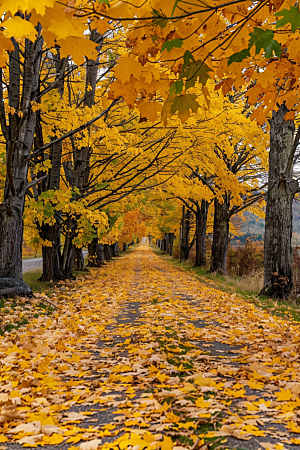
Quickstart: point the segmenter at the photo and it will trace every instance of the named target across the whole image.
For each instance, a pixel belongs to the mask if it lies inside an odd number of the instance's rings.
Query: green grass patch
[[[22,327],[26,326],[32,320],[44,315],[50,316],[54,310],[54,306],[47,302],[47,298],[24,298],[17,297],[13,298],[0,298],[0,335],[4,335],[6,333],[12,333]]]
[[[35,255],[30,255],[22,256],[22,260],[28,260],[33,259],[33,260],[37,258],[42,258],[42,254],[33,254]]]
[[[4,335],[6,333],[13,333],[20,328],[25,326],[33,320],[38,318],[40,316],[50,316],[54,310],[52,303],[47,301],[47,297],[51,297],[52,293],[56,290],[57,285],[52,282],[42,282],[38,280],[41,276],[42,272],[40,268],[23,274],[24,281],[31,287],[33,293],[42,295],[31,298],[16,297],[12,298],[0,298],[0,335]]]
[[[28,284],[34,293],[44,293],[48,296],[50,297],[53,292],[56,288],[57,287],[57,283],[50,281],[49,282],[39,281],[39,279],[42,275],[42,269],[35,269],[37,270],[30,271],[23,274],[23,276],[24,282]]]

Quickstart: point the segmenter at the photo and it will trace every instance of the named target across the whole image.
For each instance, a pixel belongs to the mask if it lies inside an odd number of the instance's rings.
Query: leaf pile
[[[33,318],[36,318],[40,315],[50,315],[54,310],[53,306],[49,301],[47,295],[43,293],[35,293],[33,299],[23,298],[16,298],[12,299],[0,298],[0,336],[7,332],[10,332],[23,326],[28,324]]]
[[[92,273],[87,280],[66,285],[66,290],[58,294],[55,301],[57,309],[51,317],[39,316],[14,334],[2,336],[0,343],[0,408],[1,444],[12,442],[31,448],[39,446],[84,450],[101,449],[159,449],[163,450],[204,449],[224,445],[247,448],[247,443],[259,442],[261,449],[283,449],[300,443],[299,411],[300,407],[299,337],[298,327],[293,322],[273,317],[234,295],[229,295],[207,286],[162,260],[143,244],[139,249]]]

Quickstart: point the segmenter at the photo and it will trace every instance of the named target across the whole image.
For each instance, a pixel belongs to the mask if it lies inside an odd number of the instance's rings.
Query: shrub
[[[245,246],[241,246],[237,248],[229,247],[227,257],[227,270],[230,275],[241,276],[250,275],[255,273],[263,268],[264,256],[263,247],[262,243],[252,242],[254,241],[247,240]]]

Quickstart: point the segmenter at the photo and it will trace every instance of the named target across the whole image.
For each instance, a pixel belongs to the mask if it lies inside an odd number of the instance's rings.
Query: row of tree
[[[0,31],[2,42],[0,98],[0,121],[2,134],[0,160],[1,187],[0,224],[0,278],[22,279],[22,250],[24,222],[26,240],[42,247],[44,265],[42,278],[58,279],[71,277],[73,268],[82,264],[82,245],[90,246],[90,261],[96,261],[103,245],[111,245],[129,234],[125,215],[134,210],[144,227],[152,227],[153,235],[167,223],[169,227],[180,205],[184,207],[181,223],[182,258],[185,258],[191,243],[187,237],[193,217],[198,265],[205,262],[205,234],[209,204],[213,206],[213,236],[211,270],[224,272],[231,217],[249,208],[262,211],[263,197],[266,201],[265,263],[265,292],[272,294],[274,281],[283,280],[282,296],[291,290],[291,258],[292,202],[300,188],[292,170],[298,158],[297,148],[300,132],[295,130],[295,120],[299,110],[298,22],[290,19],[299,15],[299,4],[289,1],[229,2],[210,5],[177,1],[173,4],[159,0],[140,2],[113,1],[61,2],[43,1],[25,8],[5,1],[1,2],[2,26]]]

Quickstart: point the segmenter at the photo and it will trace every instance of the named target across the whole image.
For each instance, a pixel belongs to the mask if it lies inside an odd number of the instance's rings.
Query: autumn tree
[[[36,179],[28,183],[27,178],[37,124],[37,115],[40,99],[47,93],[57,87],[57,79],[53,81],[52,73],[46,73],[42,87],[40,81],[40,73],[42,65],[49,59],[48,51],[45,47],[44,34],[47,34],[48,45],[53,46],[55,37],[63,47],[67,39],[70,43],[70,50],[74,49],[74,43],[82,58],[86,50],[91,56],[95,51],[95,44],[84,51],[82,45],[87,42],[83,35],[86,25],[86,20],[78,19],[76,29],[72,24],[73,12],[68,11],[64,6],[47,2],[47,14],[52,13],[52,21],[46,20],[46,3],[41,2],[33,8],[27,10],[24,18],[24,11],[19,10],[17,5],[12,5],[7,2],[1,2],[1,16],[5,12],[2,31],[3,47],[1,66],[7,65],[7,69],[1,71],[0,101],[1,125],[2,134],[6,144],[6,162],[5,187],[2,202],[0,206],[0,278],[22,279],[23,210],[27,191],[41,180]]]
[[[261,188],[265,181],[261,179],[263,173],[266,173],[267,155],[266,149],[267,145],[266,135],[256,123],[251,121],[244,112],[243,102],[233,103],[231,98],[224,96],[222,92],[213,92],[213,86],[209,85],[210,107],[206,107],[206,101],[197,85],[193,91],[197,96],[197,101],[202,105],[202,109],[190,117],[180,128],[185,141],[189,143],[189,148],[183,161],[183,165],[178,175],[171,180],[169,191],[183,202],[185,209],[182,219],[182,250],[181,259],[187,259],[190,246],[187,235],[191,222],[191,214],[195,216],[196,250],[196,264],[205,264],[205,241],[208,206],[213,201],[214,209],[214,219],[212,253],[210,265],[212,271],[226,272],[226,256],[228,244],[230,218],[252,205],[262,196]]]
[[[87,18],[94,23],[101,34],[112,28],[114,23],[121,23],[126,34],[127,52],[123,53],[114,69],[115,79],[109,93],[111,99],[122,97],[131,109],[138,107],[142,117],[154,120],[160,115],[165,126],[168,119],[177,115],[183,123],[198,110],[199,102],[193,89],[198,81],[208,106],[211,100],[207,85],[208,79],[213,79],[225,94],[243,87],[250,109],[251,117],[261,124],[265,123],[266,118],[286,107],[288,111],[278,115],[291,123],[299,109],[298,43],[299,35],[299,6],[290,1],[283,2],[271,1],[247,2],[215,2],[209,5],[200,3],[190,4],[180,0],[173,4],[159,0],[142,2],[113,1],[109,2],[88,1],[62,5],[50,1],[51,21],[43,21],[45,10],[44,2],[40,2],[36,11],[24,19],[18,8],[6,1],[1,4],[2,13],[11,10],[11,14],[6,14],[3,24],[3,49],[12,51],[10,37],[37,42],[36,35],[44,33],[48,47],[55,46],[55,39],[62,50],[62,58],[73,51],[78,58],[78,43],[87,42],[83,35]],[[266,273],[265,288],[271,284],[269,273],[278,273],[287,280],[290,288],[289,263],[271,255],[269,245],[266,249]],[[288,151],[288,168],[274,186],[286,186],[286,192],[293,179],[290,175],[290,161],[293,161],[299,133]],[[281,219],[289,208],[286,204],[293,197],[281,189],[276,192],[280,201]],[[275,238],[281,243],[276,247],[278,251],[288,244],[290,233],[282,233]],[[7,152],[7,187],[11,182],[11,152]],[[276,236],[276,223],[267,220],[267,227],[271,227],[270,236]],[[272,198],[270,182],[268,199],[271,218],[274,204]],[[273,138],[270,154],[281,146],[274,144]],[[270,180],[277,177],[275,170],[270,176]],[[89,45],[87,51],[92,52],[96,48]],[[274,161],[280,154],[275,151]],[[280,130],[274,123],[278,136]],[[2,67],[6,64],[3,58]]]
[[[262,125],[268,117],[273,116],[270,120],[272,138],[270,150],[270,183],[268,189],[267,205],[268,217],[275,217],[281,222],[279,234],[276,221],[266,220],[265,267],[265,292],[272,291],[272,273],[277,273],[284,281],[286,292],[291,290],[291,207],[296,185],[291,174],[290,164],[285,166],[286,159],[293,160],[298,140],[298,136],[285,152],[278,149],[283,147],[278,143],[285,140],[285,130],[294,126],[282,124],[280,129],[276,124],[279,119],[293,121],[299,110],[299,71],[297,62],[299,58],[299,5],[291,1],[228,2],[224,3],[202,4],[198,2],[190,4],[180,0],[174,4],[158,0],[154,2],[144,2],[142,6],[137,2],[129,3],[121,1],[102,6],[101,14],[105,17],[114,20],[123,18],[126,28],[130,24],[127,43],[129,51],[119,63],[126,65],[126,79],[122,78],[122,71],[116,70],[117,80],[112,90],[112,97],[117,96],[123,87],[133,85],[137,92],[142,92],[150,105],[152,97],[151,85],[146,82],[145,72],[156,60],[170,68],[168,73],[170,86],[169,93],[165,95],[162,116],[164,120],[177,112],[183,121],[198,109],[197,102],[190,90],[198,79],[202,85],[204,95],[209,99],[206,84],[210,77],[216,80],[225,93],[229,93],[233,86],[238,89],[242,86],[246,86],[249,105],[254,106],[251,117]],[[93,3],[87,3],[84,7],[86,12],[92,15],[101,15]],[[283,170],[279,176],[272,162],[279,159]],[[129,87],[124,95],[125,100],[131,103]],[[272,246],[273,238],[279,245]],[[279,139],[273,140],[275,131]],[[275,210],[277,203],[281,213]],[[293,186],[291,195],[289,186]],[[277,249],[276,256],[273,248]]]

